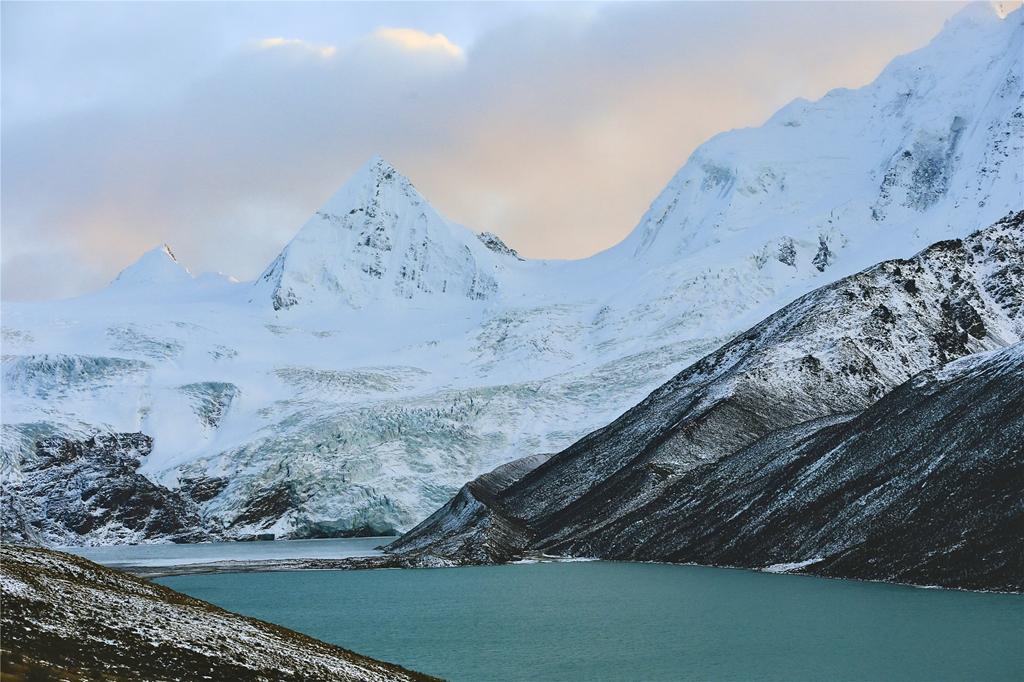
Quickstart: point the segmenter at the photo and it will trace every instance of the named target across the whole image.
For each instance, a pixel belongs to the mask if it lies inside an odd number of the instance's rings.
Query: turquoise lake
[[[1024,675],[1024,597],[915,588],[713,568],[606,562],[585,562],[443,569],[253,573],[176,576],[158,582],[228,609],[282,625],[365,654],[452,680],[1020,680]]]

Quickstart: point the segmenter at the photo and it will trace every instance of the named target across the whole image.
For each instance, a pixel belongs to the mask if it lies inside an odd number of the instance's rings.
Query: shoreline
[[[224,573],[276,572],[316,570],[349,570],[448,568],[480,566],[521,565],[540,563],[573,563],[599,561],[595,558],[564,557],[541,554],[506,563],[469,564],[457,563],[435,557],[409,556],[390,554],[379,554],[358,557],[330,558],[229,560],[159,566],[135,565],[127,564],[107,565],[113,569],[123,571],[142,578],[149,579],[188,575],[206,575]]]
[[[747,571],[775,575],[784,575],[932,590],[973,593],[1024,596],[1024,591],[991,590],[920,584],[822,575],[806,571],[784,571],[738,566],[723,566],[655,561],[635,561],[593,558],[565,557],[542,554],[504,563],[462,564],[437,559],[384,554],[370,556],[327,559],[244,560],[161,566],[142,566],[122,565],[109,567],[149,580],[168,577],[233,573],[279,572],[330,570],[342,571],[396,569],[455,568],[527,565],[542,563],[572,563],[601,562],[678,566]]]
[[[212,561],[202,563],[180,564],[156,566],[121,564],[107,566],[146,579],[188,575],[196,575],[226,573],[271,572],[314,570],[367,570],[379,568],[416,568],[395,556],[385,555],[372,555],[363,557],[296,559],[268,559]]]

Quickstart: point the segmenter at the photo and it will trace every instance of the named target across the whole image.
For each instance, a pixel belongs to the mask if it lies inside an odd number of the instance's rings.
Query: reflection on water
[[[95,547],[82,547],[60,548],[64,551],[70,552],[107,566],[166,566],[236,560],[293,559],[306,558],[341,558],[381,554],[374,548],[392,541],[392,537],[372,537],[368,538],[344,538],[277,541],[227,542],[192,544],[171,544]]]

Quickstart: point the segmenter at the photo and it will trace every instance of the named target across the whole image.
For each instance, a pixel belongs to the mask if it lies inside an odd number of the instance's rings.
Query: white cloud
[[[329,45],[315,45],[300,39],[289,39],[278,37],[265,38],[257,42],[258,47],[262,49],[272,49],[281,48],[298,50],[314,54],[324,58],[329,58],[335,55],[337,48]]]
[[[411,52],[438,52],[461,61],[464,57],[463,49],[454,44],[442,33],[429,34],[415,29],[407,28],[380,27],[371,34],[373,38]]]

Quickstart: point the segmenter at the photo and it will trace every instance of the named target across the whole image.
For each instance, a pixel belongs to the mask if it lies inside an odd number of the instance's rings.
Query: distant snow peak
[[[116,286],[161,285],[167,285],[190,281],[193,277],[189,270],[180,264],[170,247],[165,243],[144,253],[137,261],[120,272],[113,282]]]
[[[437,212],[403,175],[378,155],[361,167],[307,222],[256,283],[262,293],[269,287],[269,299],[276,311],[302,304],[345,304],[357,308],[390,300],[411,300],[426,296],[442,296],[475,300],[487,299],[499,289],[493,272],[500,266],[496,254],[489,250],[467,229],[450,223]]]

